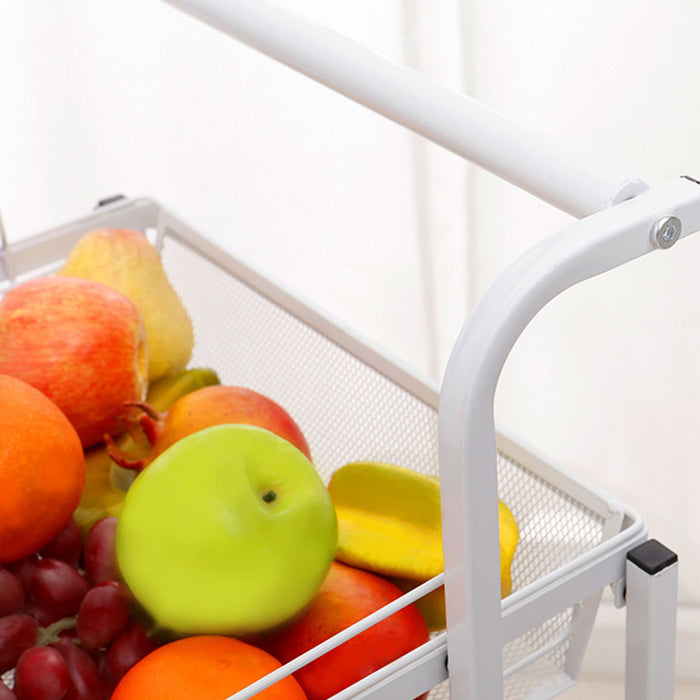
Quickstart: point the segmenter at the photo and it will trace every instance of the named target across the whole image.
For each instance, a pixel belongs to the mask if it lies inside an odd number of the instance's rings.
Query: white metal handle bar
[[[453,697],[496,700],[502,698],[502,653],[503,637],[498,524],[494,395],[505,360],[525,327],[550,300],[569,287],[659,248],[670,247],[680,236],[700,230],[700,184],[686,177],[675,181],[569,225],[525,254],[502,274],[482,298],[459,334],[443,378],[439,415],[440,465],[450,683]]]
[[[346,37],[261,0],[164,0],[242,42],[448,149],[576,217],[583,217],[634,196],[648,188],[641,180],[624,174],[537,131],[519,125],[473,99],[450,90],[419,72],[392,62]]]

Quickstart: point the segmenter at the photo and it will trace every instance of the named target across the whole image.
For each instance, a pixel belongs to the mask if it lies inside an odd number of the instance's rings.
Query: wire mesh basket
[[[133,227],[149,235],[159,246],[167,273],[195,323],[195,347],[191,365],[215,367],[223,383],[245,386],[274,397],[293,415],[307,437],[315,464],[326,483],[334,471],[350,461],[371,460],[395,463],[426,474],[439,476],[438,389],[375,347],[359,339],[339,323],[219,249],[153,201],[119,199],[81,219],[23,241],[3,251],[0,293],[26,278],[50,273],[59,267],[77,238],[96,227]],[[520,526],[520,540],[513,564],[513,593],[502,602],[505,617],[510,607],[521,612],[506,629],[503,650],[504,694],[508,699],[550,697],[575,682],[603,586],[583,598],[559,602],[554,595],[545,596],[539,589],[571,576],[576,567],[601,558],[606,546],[628,547],[644,538],[642,521],[632,512],[502,434],[497,436],[499,496],[508,504]],[[433,699],[449,697],[446,662],[447,650],[446,632],[440,632],[425,646],[335,697],[340,698],[411,698],[429,690]],[[408,593],[400,604],[413,600]]]

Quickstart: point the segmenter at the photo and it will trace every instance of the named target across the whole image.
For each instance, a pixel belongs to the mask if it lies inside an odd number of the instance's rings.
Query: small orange
[[[0,563],[12,562],[23,558],[41,548],[61,530],[70,518],[80,499],[85,477],[85,460],[80,440],[75,430],[57,406],[43,394],[23,381],[6,375],[0,375]]]
[[[111,700],[211,700],[223,700],[282,665],[273,657],[259,648],[230,637],[210,635],[189,637],[165,644],[141,659],[122,679],[113,694]],[[255,696],[258,700],[306,700],[306,696],[293,676],[288,676]]]

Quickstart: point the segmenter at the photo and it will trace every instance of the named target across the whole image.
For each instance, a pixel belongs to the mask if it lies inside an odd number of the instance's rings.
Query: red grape
[[[17,700],[17,697],[13,691],[9,688],[0,680],[0,700]]]
[[[83,599],[78,612],[77,623],[77,632],[83,648],[88,651],[107,645],[115,639],[125,626],[129,619],[131,611],[133,599],[132,595],[126,586],[116,581],[105,581],[90,589]]]
[[[102,690],[101,683],[96,664],[89,654],[75,645],[70,639],[62,638],[55,646],[68,666],[71,682],[64,700],[96,700],[100,697]]]
[[[38,632],[38,625],[36,620],[28,614],[17,613],[0,618],[0,674],[14,667],[22,653],[36,644]]]
[[[19,579],[8,570],[0,567],[0,616],[16,612],[21,610],[24,604],[24,593]]]
[[[156,648],[158,644],[156,640],[148,636],[147,632],[144,627],[132,619],[127,624],[125,628],[112,644],[108,653],[108,660],[109,668],[115,680],[119,681],[131,667]]]
[[[106,517],[96,522],[91,528],[86,537],[84,551],[84,562],[87,575],[93,583],[99,583],[109,580],[117,580],[121,578],[117,561],[115,542],[116,529],[118,521],[117,517]]]
[[[89,585],[85,578],[74,568],[65,562],[55,559],[45,558],[33,565],[28,577],[28,592],[30,600],[30,609],[39,615],[40,624],[45,625],[60,618],[72,616],[77,614],[81,601],[89,589]],[[46,620],[40,613],[46,614]]]
[[[19,700],[64,700],[70,684],[70,674],[68,666],[59,652],[53,647],[40,646],[31,648],[24,652],[18,661],[15,670],[15,681],[14,692]]]
[[[23,559],[17,561],[10,564],[6,564],[5,567],[11,573],[19,580],[26,595],[27,592],[29,575],[35,564],[40,560],[37,554],[35,553]]]
[[[96,664],[102,689],[102,694],[98,700],[110,700],[113,693],[117,685],[117,681],[113,676],[108,664],[108,654],[107,650],[102,650],[92,653]]]
[[[39,550],[39,554],[43,557],[57,559],[65,562],[76,568],[78,568],[82,551],[82,537],[80,529],[75,519],[72,516],[63,528],[52,540]]]

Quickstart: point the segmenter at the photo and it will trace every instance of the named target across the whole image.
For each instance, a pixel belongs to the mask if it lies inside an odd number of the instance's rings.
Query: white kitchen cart
[[[92,228],[121,226],[142,229],[159,244],[169,276],[195,320],[196,346],[192,366],[214,366],[223,382],[245,385],[274,397],[296,418],[308,438],[316,465],[325,478],[349,460],[371,459],[396,463],[441,476],[445,573],[386,608],[233,697],[242,700],[383,616],[445,583],[448,626],[423,646],[336,696],[335,700],[413,698],[433,688],[431,697],[486,700],[551,697],[575,683],[603,589],[612,584],[617,603],[627,611],[627,697],[631,700],[672,698],[677,567],[674,554],[648,537],[639,514],[496,430],[494,422],[494,392],[506,357],[528,323],[553,297],[573,285],[649,252],[665,249],[700,228],[700,183],[686,176],[654,189],[514,124],[469,98],[449,92],[426,77],[386,61],[346,39],[257,0],[171,0],[174,4],[271,56],[480,165],[580,218],[530,251],[505,272],[481,300],[458,337],[440,387],[433,386],[326,315],[222,251],[153,200],[119,198],[101,203],[92,214],[0,250],[0,293],[21,280],[57,269],[78,237]],[[501,602],[496,498],[502,497],[520,524],[521,539],[513,565],[513,593]]]

